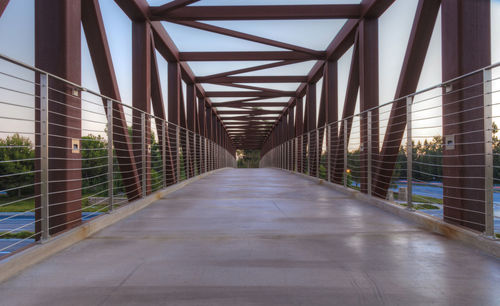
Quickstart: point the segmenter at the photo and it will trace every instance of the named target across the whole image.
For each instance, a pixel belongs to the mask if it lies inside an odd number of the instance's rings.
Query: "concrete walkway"
[[[382,305],[500,305],[500,261],[459,243],[420,229],[411,223],[325,187],[291,174],[274,169],[228,169],[202,179],[172,194],[134,215],[73,246],[0,285],[0,305]]]

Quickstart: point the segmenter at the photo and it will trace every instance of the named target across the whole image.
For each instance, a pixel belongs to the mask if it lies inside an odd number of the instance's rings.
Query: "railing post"
[[[166,122],[162,120],[162,173],[163,187],[165,188],[167,187],[166,178],[166,138]]]
[[[181,174],[180,167],[180,127],[178,126],[176,126],[176,167],[176,171],[177,183],[181,181],[180,172]]]
[[[207,140],[205,137],[204,142],[204,169],[205,173],[209,171],[208,168],[208,147]]]
[[[185,138],[186,144],[186,152],[183,152],[183,156],[185,161],[185,173],[186,179],[189,179],[191,176],[191,167],[190,162],[191,164],[190,149],[190,131],[186,129],[183,131],[185,131],[186,139]]]
[[[196,173],[199,172],[198,162],[197,153],[198,155],[197,148],[197,143],[196,138],[197,140],[196,134],[193,132],[193,153],[193,159],[194,157],[193,166],[193,177],[196,176]]]
[[[367,194],[371,196],[372,194],[372,111],[370,110],[367,114],[367,175]]]
[[[348,187],[347,184],[347,180],[348,176],[347,171],[347,166],[348,158],[347,160],[348,148],[348,137],[347,128],[348,120],[346,119],[344,119],[344,132],[343,139],[344,137],[343,160],[344,158],[343,177],[344,187]]]
[[[331,125],[327,125],[326,145],[327,155],[327,181],[331,182]]]
[[[146,114],[143,112],[141,112],[141,153],[142,159],[141,157],[142,167],[142,196],[146,198],[147,188],[147,174],[146,151]]]
[[[320,157],[321,155],[319,151],[320,151],[321,146],[319,143],[319,129],[317,129],[315,133],[316,137],[316,150],[315,148],[316,154],[316,177],[319,178],[320,166]]]
[[[494,228],[494,216],[493,185],[494,181],[493,174],[493,155],[492,122],[492,80],[491,69],[483,69],[483,89],[484,129],[485,171],[485,235],[489,237],[495,237]]]
[[[407,133],[407,189],[406,193],[407,199],[407,210],[413,210],[412,193],[412,185],[413,175],[412,171],[413,167],[413,154],[412,131],[412,111],[413,97],[407,97],[406,104]]]
[[[311,173],[311,147],[310,136],[310,132],[308,132],[307,135],[307,144],[306,146],[307,150],[306,154],[307,152],[307,174],[310,175]]]
[[[294,140],[295,159],[294,160],[294,171],[298,172],[298,154],[298,146],[299,144],[298,137],[295,137]]]
[[[48,239],[50,235],[49,232],[49,200],[48,196],[49,192],[49,173],[48,168],[49,164],[48,147],[48,113],[49,109],[48,98],[48,74],[40,74],[40,146],[40,154],[41,162],[40,160],[41,180],[40,199],[41,207],[40,205],[41,213],[41,240],[43,241]]]
[[[113,210],[114,194],[114,186],[113,163],[113,156],[114,158],[113,149],[113,101],[108,99],[107,102],[107,122],[108,120],[107,129],[107,135],[108,141],[107,145],[108,155],[108,196],[108,214]]]
[[[203,168],[204,164],[204,144],[203,137],[200,135],[198,135],[199,149],[199,153],[200,153],[199,157],[200,169],[200,174],[205,172],[207,170]]]

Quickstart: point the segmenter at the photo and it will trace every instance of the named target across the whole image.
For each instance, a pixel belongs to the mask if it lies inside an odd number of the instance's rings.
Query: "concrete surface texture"
[[[491,305],[500,304],[500,261],[462,244],[423,230],[411,223],[314,182],[279,170],[269,169],[228,169],[213,174],[171,194],[132,216],[109,227],[90,238],[71,247],[0,285],[0,305]]]

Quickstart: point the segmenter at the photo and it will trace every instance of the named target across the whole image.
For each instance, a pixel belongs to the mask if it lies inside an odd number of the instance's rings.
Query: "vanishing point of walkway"
[[[170,195],[132,216],[69,248],[0,285],[0,305],[387,305],[492,305],[500,303],[500,261],[471,248],[419,228],[415,225],[367,204],[347,197],[343,194],[295,175],[272,169],[226,169],[204,178]]]

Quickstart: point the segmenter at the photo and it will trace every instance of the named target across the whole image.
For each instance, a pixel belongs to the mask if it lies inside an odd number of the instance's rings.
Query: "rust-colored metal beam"
[[[158,117],[165,120],[167,119],[163,99],[159,73],[154,43],[154,39],[152,37],[151,42],[151,100],[154,114]],[[174,167],[172,153],[170,149],[167,149],[165,153],[166,158],[165,163],[168,170],[166,176],[168,186],[175,182],[175,174],[176,172]],[[166,126],[165,135],[163,135],[163,125],[167,123],[155,120],[159,140],[160,148],[163,148],[162,144],[165,139],[166,148],[171,148],[171,139],[168,130],[168,125]]]
[[[304,53],[292,51],[239,51],[229,52],[216,51],[212,52],[179,52],[179,61],[250,61],[283,60],[317,60],[326,58],[324,51],[317,55],[306,54]]]
[[[394,98],[398,99],[416,91],[426,55],[440,6],[440,1],[432,0],[420,0],[417,9],[414,19],[410,36],[407,46],[402,68],[400,73],[399,80]],[[385,199],[397,158],[407,122],[406,119],[406,99],[396,101],[392,106],[389,119],[380,156],[380,163],[382,166],[377,168],[373,186],[373,194]]]
[[[150,117],[151,111],[151,37],[151,31],[150,24],[145,21],[132,21],[132,28],[132,104],[134,108],[132,112],[133,114],[132,123],[133,147],[136,165],[143,165],[143,158],[145,162],[146,169],[145,173],[146,177],[146,194],[151,194],[151,154],[142,155],[143,128],[147,144],[150,144],[151,134],[151,121]],[[141,116],[145,112],[145,127],[142,126]],[[144,171],[138,171],[140,181],[144,180],[143,175]]]
[[[7,6],[9,2],[9,0],[0,0],[0,17],[1,17]]]
[[[284,60],[286,61],[281,61],[267,64],[259,65],[246,68],[229,71],[224,72],[205,76],[199,77],[196,78],[196,82],[200,82],[202,83],[208,80],[216,78],[219,78],[232,75],[239,74],[256,71],[272,68],[288,65],[304,62],[306,60]]]
[[[233,83],[290,83],[307,82],[308,79],[307,76],[230,76],[226,77],[213,78],[207,80],[203,80],[199,78],[196,80],[202,83],[220,84]]]
[[[334,4],[332,5],[269,5],[259,6],[255,5],[247,6],[195,6],[178,8],[174,11],[163,14],[160,12],[158,7],[151,7],[151,20],[164,20],[168,21],[175,20],[273,20],[296,19],[332,19],[361,18],[361,6],[354,4]]]
[[[271,98],[278,97],[295,96],[295,92],[294,91],[286,92],[274,93],[276,92],[253,91],[212,91],[208,92],[208,91],[205,93],[207,98],[208,97],[252,97]]]
[[[221,103],[213,103],[212,105],[215,107],[220,107],[245,108],[266,107],[285,107],[289,104],[286,102],[235,102],[223,102]]]
[[[342,119],[338,136],[338,145],[334,153],[334,163],[333,182],[340,184],[342,181],[344,162],[343,156],[344,150],[344,135],[346,132],[347,138],[347,144],[349,141],[352,124],[352,116],[354,113],[359,87],[359,52],[358,43],[356,38],[352,55],[345,98],[342,116]]]
[[[80,93],[73,95],[73,86],[52,78],[49,80],[48,105],[50,111],[48,115],[48,146],[49,156],[57,158],[50,160],[48,166],[49,178],[48,215],[50,227],[49,231],[50,235],[72,228],[81,224],[82,195],[82,158],[81,153],[74,153],[67,148],[73,148],[72,139],[78,139],[82,138],[81,101]],[[76,84],[81,84],[81,2],[77,0],[61,0],[48,3],[35,0],[35,67],[58,76]],[[40,197],[35,197],[35,232],[41,233],[41,206]],[[35,156],[39,158],[41,152],[40,125],[35,123]],[[35,194],[40,194],[40,187],[41,177],[39,171],[35,177]],[[35,106],[37,110],[41,110],[40,99],[36,97]],[[40,111],[35,111],[35,120],[40,121]],[[35,164],[35,169],[40,171],[40,162],[38,158]],[[34,238],[39,239],[40,235],[36,234]]]
[[[82,2],[82,24],[94,69],[97,82],[101,93],[106,96],[121,102],[119,89],[109,47],[106,33],[98,0],[86,0]],[[123,184],[128,198],[131,201],[140,197],[141,190],[136,165],[133,161],[133,156],[131,143],[129,137],[127,123],[122,105],[118,103],[113,103],[113,144],[116,150],[117,159],[122,175]],[[103,105],[107,105],[107,101],[103,101]],[[108,108],[105,108],[106,113]]]
[[[251,110],[219,110],[218,113],[222,115],[231,114],[243,114],[251,116],[253,115],[272,114],[279,114],[282,112],[279,110],[274,110],[276,111],[270,110],[253,110],[249,109]]]
[[[145,21],[148,19],[149,11],[149,3],[145,0],[114,0],[118,5],[132,21]]]
[[[281,94],[290,94],[290,91],[286,91],[274,89],[263,87],[254,86],[241,84],[229,83],[219,83],[218,85],[231,87],[238,88],[267,92]]]
[[[203,30],[219,34],[241,39],[263,44],[273,46],[275,47],[303,53],[308,54],[315,56],[321,56],[322,52],[311,49],[298,46],[286,43],[265,38],[249,34],[228,29],[208,24],[195,21],[177,21],[173,20],[173,22],[186,26]]]
[[[372,178],[374,174],[373,170],[377,164],[379,152],[379,119],[378,115],[379,111],[376,107],[379,106],[379,80],[378,57],[378,18],[366,18],[359,23],[359,55],[360,59],[359,64],[360,71],[359,75],[360,91],[360,111],[362,114],[360,120],[360,133],[362,148],[368,148],[368,135],[370,129],[372,141],[371,146],[373,151],[361,150],[360,156],[361,182],[361,192],[368,193],[368,176],[371,172]],[[372,120],[372,126],[368,127],[367,112],[365,111],[374,108],[371,112]],[[372,169],[368,170],[368,154],[370,154],[372,159]]]
[[[483,86],[476,86],[485,81],[481,72],[451,84],[453,91],[448,93],[443,87],[442,116],[443,137],[454,137],[455,144],[453,148],[443,146],[442,172],[444,217],[445,221],[481,231],[485,231],[486,214],[485,191],[485,148],[483,144],[485,135],[484,118],[484,97]],[[482,68],[491,64],[491,54],[490,1],[463,0],[459,1],[443,0],[441,5],[442,31],[442,80],[446,81]]]
[[[174,0],[162,5],[154,8],[154,14],[158,14],[158,15],[167,13],[188,5],[200,1],[198,0]]]

